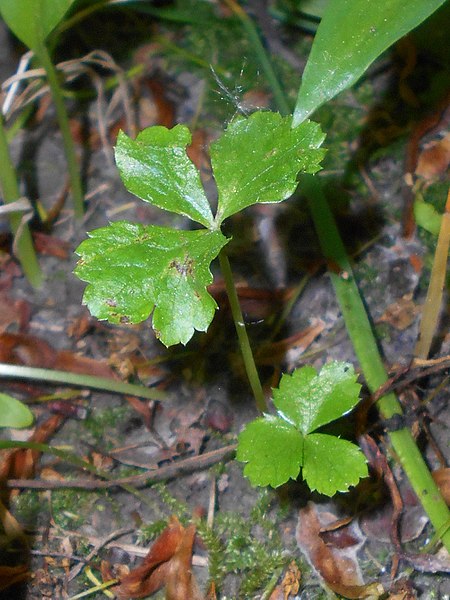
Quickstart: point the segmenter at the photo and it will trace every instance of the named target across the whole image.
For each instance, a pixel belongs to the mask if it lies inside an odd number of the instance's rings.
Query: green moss
[[[21,524],[25,527],[32,527],[37,522],[38,518],[42,518],[42,514],[43,506],[41,496],[43,494],[33,490],[25,490],[13,499],[11,509],[14,515]]]
[[[89,415],[83,424],[87,431],[89,431],[98,443],[102,442],[103,447],[105,447],[105,431],[113,428],[115,432],[114,436],[117,443],[117,426],[124,421],[127,415],[131,412],[128,404],[104,409],[94,409]]]
[[[216,587],[220,588],[225,578],[230,575],[236,575],[239,580],[239,598],[248,598],[265,587],[276,570],[289,562],[291,558],[285,550],[278,531],[278,519],[269,511],[271,496],[269,492],[264,491],[248,517],[234,512],[221,512],[216,515],[213,529],[208,528],[205,522],[201,522],[198,527],[199,534],[208,550],[210,580],[215,582]]]

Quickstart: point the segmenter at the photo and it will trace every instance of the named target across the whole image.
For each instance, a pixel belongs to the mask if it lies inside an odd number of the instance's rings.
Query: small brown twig
[[[182,460],[154,470],[144,472],[137,475],[115,480],[102,481],[87,479],[53,481],[21,479],[9,479],[4,482],[4,486],[10,489],[62,489],[73,488],[89,490],[106,489],[128,484],[136,484],[143,487],[149,484],[163,481],[187,474],[193,471],[205,469],[221,461],[230,459],[236,450],[237,445],[233,444],[228,446],[199,455]]]

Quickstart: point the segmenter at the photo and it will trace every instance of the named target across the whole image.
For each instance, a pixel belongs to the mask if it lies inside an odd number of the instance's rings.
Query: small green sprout
[[[290,375],[283,374],[278,389],[273,389],[273,401],[277,410],[277,415],[265,415],[249,423],[240,434],[237,452],[237,460],[247,463],[243,471],[253,485],[278,487],[290,479],[296,479],[300,472],[311,490],[330,496],[339,491],[345,492],[362,478],[367,476],[367,466],[364,456],[357,446],[350,442],[328,434],[317,433],[318,429],[348,413],[358,402],[360,389],[352,365],[340,362],[332,362],[325,365],[319,373],[312,367],[306,366],[296,370]]]

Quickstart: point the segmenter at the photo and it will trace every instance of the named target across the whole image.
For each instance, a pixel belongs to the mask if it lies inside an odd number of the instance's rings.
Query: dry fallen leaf
[[[450,468],[442,468],[432,472],[432,476],[442,495],[448,505],[450,506]]]
[[[295,596],[298,592],[300,587],[301,573],[295,561],[291,561],[286,571],[280,584],[275,588],[270,596],[269,600],[287,600]]]
[[[417,306],[412,299],[412,294],[407,294],[387,307],[387,308],[383,314],[378,320],[380,322],[386,322],[396,329],[402,331],[408,328],[415,320],[421,308]]]
[[[172,517],[168,526],[155,541],[141,565],[125,574],[116,567],[116,573],[112,572],[110,565],[106,561],[102,561],[102,576],[104,581],[119,577],[120,583],[116,586],[112,586],[111,591],[121,600],[138,599],[150,596],[166,585],[166,600],[203,600],[191,571],[192,559],[192,550],[195,534],[195,526],[183,527],[176,517]]]
[[[420,154],[415,172],[416,175],[430,182],[438,179],[445,174],[448,169],[450,162],[450,132],[445,137],[437,141],[433,141],[426,145]]]
[[[328,587],[338,594],[350,599],[377,599],[384,593],[383,586],[378,583],[364,584],[355,555],[340,549],[334,548],[323,541],[320,532],[325,523],[321,522],[319,515],[314,504],[310,502],[306,507],[300,510],[296,536],[297,542],[301,550],[305,555],[310,563],[323,579]]]
[[[36,465],[41,453],[40,451],[25,448],[21,449],[6,449],[0,451],[0,479],[27,479],[33,477],[36,469]],[[57,430],[64,420],[63,416],[57,415],[53,415],[48,419],[37,427],[31,436],[28,441],[38,443],[44,443]]]

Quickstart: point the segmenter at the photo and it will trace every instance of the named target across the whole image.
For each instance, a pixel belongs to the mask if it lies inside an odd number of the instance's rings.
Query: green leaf
[[[253,485],[278,487],[290,479],[296,479],[299,473],[302,461],[303,451],[303,436],[295,428],[280,417],[267,415],[250,422],[239,435],[239,443],[236,456],[237,460],[247,463],[244,469],[244,473],[250,480]]]
[[[31,49],[36,51],[55,27],[62,19],[69,8],[74,2],[74,0],[0,0],[0,12],[7,25],[22,42]]]
[[[189,129],[181,124],[170,129],[160,126],[151,127],[144,130],[133,140],[120,131],[115,152],[116,161],[123,182],[128,190],[140,198],[160,208],[183,215],[209,228],[213,225],[213,217],[210,206],[203,189],[198,171],[186,154],[186,146],[191,143],[191,135]]]
[[[26,405],[14,398],[6,394],[0,393],[0,427],[4,427],[21,428],[28,427],[32,424],[34,417],[32,413]]]
[[[414,216],[418,225],[437,237],[439,234],[441,228],[442,216],[434,207],[434,206],[422,200],[416,200],[414,204]]]
[[[292,117],[282,117],[277,113],[259,111],[254,113],[248,118],[238,117],[230,123],[224,133],[211,147],[210,152],[213,171],[219,194],[216,222],[219,226],[224,219],[255,203],[266,203],[279,202],[291,196],[297,187],[297,176],[298,172],[315,173],[320,169],[320,163],[326,151],[319,149],[325,137],[318,124],[310,122],[303,123],[300,127],[292,128]]]
[[[359,479],[368,476],[366,460],[363,454],[355,444],[330,435],[320,434],[312,434],[305,437],[304,444],[304,461],[302,475],[311,490],[330,496],[338,492],[347,492],[349,487],[357,485]]]
[[[358,395],[361,387],[356,381],[356,376],[352,365],[335,361],[324,365],[319,374],[309,365],[296,370],[290,375],[284,374],[281,379],[279,388],[273,390],[274,403],[279,413],[287,420],[297,427],[303,434],[307,434],[349,412],[357,403],[359,399]]]
[[[357,382],[352,365],[335,361],[325,365],[319,373],[310,365],[296,370],[290,375],[283,375],[278,389],[273,391],[274,402],[279,416],[266,415],[248,424],[239,436],[236,458],[247,463],[243,471],[253,485],[269,485],[276,487],[284,483],[290,478],[296,479],[301,467],[303,477],[311,489],[330,496],[339,491],[347,491],[351,485],[356,485],[360,478],[367,475],[367,468],[364,456],[356,445],[331,435],[310,433],[316,429],[340,417],[353,408],[358,401],[360,386]]]
[[[377,57],[399,39],[418,25],[434,12],[446,0],[390,0],[381,3],[373,0],[330,0],[317,32],[303,76],[294,113],[293,124],[295,126],[302,122],[324,103],[355,83]]]
[[[195,330],[206,331],[213,317],[217,305],[205,288],[212,282],[210,264],[228,240],[218,231],[199,230],[195,231],[181,231],[155,226],[134,224],[122,221],[114,223],[107,227],[92,231],[89,238],[78,247],[77,252],[81,258],[74,272],[81,279],[89,283],[84,294],[83,301],[94,316],[116,323],[138,323],[148,318],[153,309],[153,327],[157,336],[167,346],[181,342],[186,345]]]

